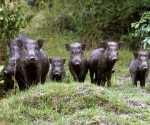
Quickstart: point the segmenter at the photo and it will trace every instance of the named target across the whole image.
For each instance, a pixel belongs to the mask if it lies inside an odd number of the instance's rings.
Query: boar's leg
[[[87,71],[83,71],[85,72],[80,76],[79,81],[80,82],[84,82],[86,77]]]
[[[96,82],[94,80],[94,72],[91,68],[90,70],[90,75],[91,83],[92,83]]]
[[[96,71],[95,73],[94,71],[93,83],[96,83],[97,79]]]
[[[140,85],[142,88],[145,87],[145,79],[141,80],[140,81]]]
[[[45,75],[41,77],[41,84],[44,84],[46,80],[46,75]]]
[[[107,73],[107,86],[110,87],[111,86],[111,82],[112,72],[113,71]]]
[[[36,79],[35,82],[35,84],[41,83],[41,69],[39,68],[38,67]]]
[[[69,66],[70,73],[72,74],[74,81],[79,81],[79,79],[77,75],[72,68],[72,66]]]
[[[14,85],[14,80],[10,77],[12,76],[4,76],[4,90],[7,91],[10,89],[13,89]]]
[[[89,68],[85,67],[83,72],[82,81],[83,83],[85,80],[86,76],[88,72],[88,69]]]
[[[17,70],[16,75],[17,76],[15,76],[18,83],[19,89],[22,90],[29,88],[29,87],[31,83],[29,83],[29,80],[28,80],[26,71],[24,67],[24,65],[21,65],[19,69]]]
[[[137,86],[136,74],[132,74],[131,76],[133,85],[136,86]]]
[[[107,74],[103,72],[102,74],[101,72],[101,84],[99,85],[104,86],[105,86],[105,83],[107,79],[107,75],[106,77]]]
[[[29,82],[28,84],[26,75],[24,75],[21,73],[17,75],[16,78],[16,79],[18,83],[19,89],[22,90],[29,88],[29,84],[28,86]]]
[[[102,80],[101,76],[102,78],[101,73],[99,70],[96,72],[96,81],[97,85],[99,85],[100,87]]]
[[[105,82],[106,82],[103,78],[101,81],[101,86],[105,86]]]
[[[82,78],[79,78],[79,82],[84,82],[83,76]]]
[[[42,84],[44,84],[46,80],[49,69],[49,62],[47,62],[47,67],[45,63],[45,67],[42,67],[43,68],[40,70],[42,70],[41,83]],[[44,68],[44,71],[43,69]]]

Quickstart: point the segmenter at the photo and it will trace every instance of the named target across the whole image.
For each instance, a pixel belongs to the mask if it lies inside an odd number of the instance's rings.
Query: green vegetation
[[[141,20],[149,19],[149,13],[146,12],[142,17],[140,16],[145,10],[140,8],[145,8],[148,4],[150,0],[128,0],[124,1],[120,0],[64,0],[42,0],[37,2],[32,6],[27,6],[24,1],[18,1],[21,3],[15,8],[23,11],[16,11],[21,15],[14,18],[20,21],[13,21],[18,24],[12,26],[18,26],[16,31],[14,27],[10,31],[10,26],[8,26],[6,31],[15,34],[8,35],[8,38],[15,37],[18,32],[23,32],[35,39],[41,38],[45,40],[44,49],[47,53],[49,57],[54,56],[60,56],[68,59],[68,53],[65,49],[64,44],[76,41],[77,40],[81,40],[87,43],[87,49],[85,53],[87,57],[92,49],[92,47],[96,47],[103,39],[111,38],[118,41],[121,40],[127,43],[127,49],[121,49],[119,55],[119,60],[116,65],[112,80],[112,87],[108,88],[99,87],[91,84],[88,76],[85,83],[79,83],[73,82],[72,78],[69,73],[67,63],[65,64],[67,71],[67,79],[62,83],[57,83],[48,81],[43,85],[33,86],[28,90],[20,92],[15,90],[6,93],[5,97],[0,100],[0,124],[21,125],[46,125],[50,124],[55,125],[112,125],[116,124],[121,125],[148,125],[150,122],[150,85],[146,84],[146,88],[142,89],[139,87],[133,87],[131,83],[128,67],[130,61],[132,57],[132,53],[128,49],[130,45],[136,47],[138,37],[133,37],[133,33],[139,32],[141,27],[145,26],[146,22]],[[145,29],[147,34],[144,34],[143,38],[146,38],[149,34],[149,25],[146,25]],[[134,30],[130,34],[131,23],[134,23]],[[27,16],[27,23],[23,20]],[[149,84],[150,76],[147,81]],[[26,25],[26,28],[21,27]],[[7,39],[7,34],[4,35]],[[0,16],[0,22],[1,20],[1,14]]]
[[[143,13],[142,17],[141,18],[138,22],[132,23],[132,28],[134,29],[134,33],[133,35],[139,39],[137,42],[138,45],[142,45],[140,46],[145,49],[147,48],[150,49],[150,36],[149,38],[150,32],[150,11]]]
[[[10,2],[7,0],[2,0],[4,1],[0,2],[0,62],[4,60],[6,58],[6,54],[7,42],[10,42],[11,39],[17,36],[20,31],[21,28],[25,27],[27,23],[27,19],[22,9],[24,8],[21,3],[19,0],[19,2],[17,1]]]

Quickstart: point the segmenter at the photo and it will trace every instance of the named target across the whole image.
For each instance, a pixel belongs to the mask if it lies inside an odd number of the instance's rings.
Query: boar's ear
[[[44,41],[45,40],[40,39],[38,40],[37,41],[39,48],[42,48]]]
[[[138,52],[136,51],[134,51],[133,54],[136,59],[138,56]]]
[[[49,63],[53,62],[52,61],[52,58],[49,58]]]
[[[70,49],[70,45],[69,44],[65,44],[65,47],[68,52]]]
[[[66,59],[61,59],[63,60],[63,64],[65,64]]]
[[[82,46],[82,50],[85,50],[86,46],[86,45],[87,44],[83,43],[80,45]]]

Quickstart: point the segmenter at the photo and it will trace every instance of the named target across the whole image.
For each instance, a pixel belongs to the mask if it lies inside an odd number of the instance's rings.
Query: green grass
[[[3,67],[3,66],[0,65],[0,73],[2,71]]]
[[[123,85],[114,85],[110,88],[104,88],[93,85],[87,81],[84,83],[77,83],[73,82],[72,84],[48,82],[44,85],[35,86],[24,92],[17,92],[16,95],[10,95],[6,98],[2,99],[0,102],[0,120],[8,124],[21,125],[40,124],[44,125],[48,124],[59,125],[91,125],[100,124],[104,123],[104,124],[135,125],[142,125],[140,124],[147,125],[150,121],[150,104],[149,102],[150,98],[149,94],[146,90],[139,88],[135,88],[130,85],[126,83]]]

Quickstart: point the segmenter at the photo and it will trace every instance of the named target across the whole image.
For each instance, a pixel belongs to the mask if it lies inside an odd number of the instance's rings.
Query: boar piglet
[[[148,60],[150,57],[150,53],[147,53],[149,52],[143,50],[139,50],[139,51],[133,53],[134,55],[134,60],[133,58],[129,66],[129,71],[131,75],[133,85],[137,86],[137,82],[139,81],[140,82],[140,86],[143,87],[145,87],[145,82],[148,75],[149,67]]]
[[[67,50],[70,52],[69,67],[69,69],[75,81],[82,82],[84,82],[86,75],[88,71],[88,64],[87,60],[84,56],[85,44],[80,43],[76,42],[75,43],[69,44],[67,44],[65,45]]]
[[[54,81],[61,82],[65,77],[65,68],[64,67],[65,61],[66,60],[59,57],[52,57],[54,58],[50,58],[49,61],[51,66],[50,71],[50,79]]]

